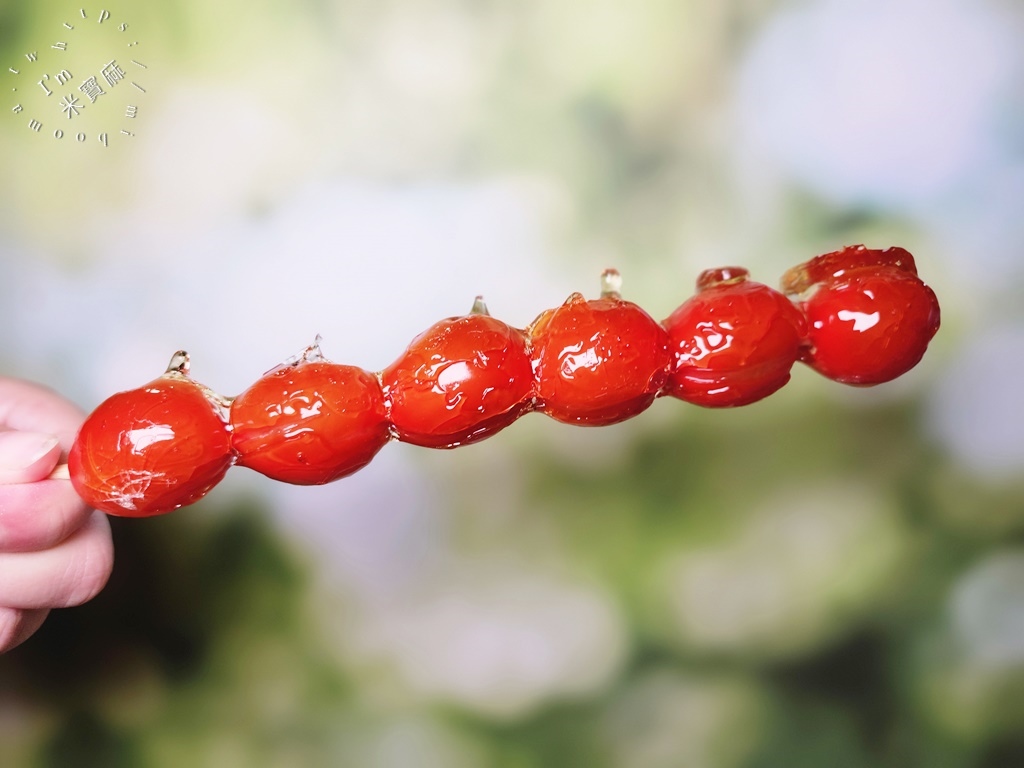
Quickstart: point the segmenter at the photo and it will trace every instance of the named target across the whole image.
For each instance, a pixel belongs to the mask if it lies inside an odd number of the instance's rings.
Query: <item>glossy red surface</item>
[[[649,407],[664,383],[670,361],[667,336],[663,328],[636,304],[612,297],[589,300],[574,292],[561,307],[544,312],[529,329],[538,391],[537,409],[564,423],[596,426],[616,423],[639,413]]]
[[[90,505],[113,516],[144,517],[166,513],[199,500],[222,479],[232,461],[229,432],[218,411],[197,384],[185,378],[162,377],[141,388],[116,394],[104,401],[85,421],[69,454],[69,473],[75,490]]]
[[[486,314],[470,314],[440,321],[414,339],[405,352],[381,374],[386,397],[390,405],[390,420],[399,439],[415,445],[436,448],[450,448],[484,439],[510,424],[520,415],[532,407],[534,388],[532,367],[524,333]]]
[[[322,484],[349,475],[367,465],[389,439],[383,395],[377,377],[361,368],[326,362],[302,362],[272,370],[235,399],[231,406],[232,444],[238,455],[237,463],[280,481],[302,485]]]
[[[920,361],[940,324],[940,309],[935,294],[915,274],[893,267],[866,267],[849,270],[821,285],[803,305],[808,322],[808,341],[802,360],[826,377],[842,383],[865,386],[887,382],[910,370]]]
[[[782,290],[788,294],[796,294],[804,292],[814,285],[832,280],[851,270],[866,267],[890,267],[917,276],[917,271],[915,261],[912,255],[902,247],[892,247],[885,249],[870,249],[863,245],[854,245],[845,247],[837,251],[820,255],[787,271],[782,280]]]
[[[752,403],[774,393],[789,380],[791,368],[798,358],[807,325],[799,309],[785,296],[765,285],[746,279],[746,271],[734,268],[705,271],[698,279],[698,293],[678,307],[663,324],[668,332],[673,361],[664,393],[691,403],[707,407],[732,407]]]

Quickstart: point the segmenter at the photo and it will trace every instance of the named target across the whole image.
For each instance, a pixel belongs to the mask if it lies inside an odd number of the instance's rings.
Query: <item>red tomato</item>
[[[442,320],[417,337],[400,357],[382,373],[386,397],[390,404],[391,423],[400,440],[425,447],[450,448],[484,439],[507,426],[532,407],[534,388],[533,373],[524,333],[482,312]]]
[[[218,405],[209,398],[205,389],[183,375],[167,374],[141,388],[116,394],[104,401],[85,421],[69,454],[68,462],[71,481],[76,491],[90,505],[113,516],[144,517],[166,513],[199,500],[223,478],[233,459],[228,430]]]
[[[637,305],[611,295],[589,301],[575,292],[559,307],[545,311],[529,329],[538,386],[538,409],[560,422],[598,426],[620,422],[641,412],[651,405],[665,381],[670,360],[667,335],[664,329]]]
[[[665,393],[688,402],[707,407],[728,407],[745,405],[761,399],[780,389],[790,379],[790,370],[798,358],[806,329],[806,323],[799,309],[783,295],[765,285],[747,279],[748,271],[742,268],[732,267],[705,271],[698,279],[698,293],[675,310],[665,323],[674,357]]]
[[[801,359],[819,373],[833,380],[852,385],[869,386],[892,380],[913,368],[921,359],[940,325],[940,310],[936,295],[915,274],[892,267],[866,267],[849,270],[821,285],[802,306],[808,320],[808,345]]]
[[[390,438],[381,385],[374,375],[360,368],[323,361],[303,361],[270,371],[232,402],[230,414],[233,446],[238,455],[238,463],[279,481],[303,485],[323,484],[351,474],[367,465]]]

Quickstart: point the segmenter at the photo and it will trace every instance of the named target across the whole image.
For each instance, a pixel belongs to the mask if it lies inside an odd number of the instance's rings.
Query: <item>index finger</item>
[[[85,415],[78,407],[54,391],[41,385],[12,378],[0,376],[0,428],[50,433],[58,437],[65,451],[69,449]]]

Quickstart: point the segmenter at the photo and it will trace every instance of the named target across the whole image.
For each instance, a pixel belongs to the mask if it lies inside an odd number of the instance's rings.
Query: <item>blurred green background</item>
[[[619,267],[627,296],[661,319],[690,295],[700,269],[740,263],[771,285],[788,266],[849,243],[907,246],[943,304],[943,327],[922,365],[897,382],[871,390],[845,389],[801,368],[783,391],[754,406],[715,413],[664,400],[628,424],[579,430],[531,415],[489,442],[448,453],[391,444],[361,473],[325,488],[285,488],[239,468],[201,504],[161,519],[113,522],[118,562],[109,588],[89,606],[57,612],[31,641],[0,659],[0,766],[245,766],[702,768],[855,767],[999,768],[1024,765],[1024,353],[1024,226],[1019,212],[1024,195],[1024,6],[1010,0],[617,0],[175,1],[89,5],[3,0],[0,4],[0,328],[0,371],[50,384],[86,407],[157,376],[174,350],[188,348],[198,380],[231,395],[322,333],[327,356],[377,370],[436,319],[464,312],[481,292],[495,315],[521,327],[575,289],[595,296],[602,267]],[[84,109],[68,117],[38,83],[64,67]],[[114,59],[126,75],[93,103],[76,85]]]

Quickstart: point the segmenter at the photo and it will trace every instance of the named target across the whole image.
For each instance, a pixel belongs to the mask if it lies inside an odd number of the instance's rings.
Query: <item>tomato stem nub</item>
[[[477,295],[474,300],[473,304],[470,311],[470,315],[478,315],[491,316],[482,295]]]
[[[183,376],[188,376],[190,369],[190,358],[188,352],[184,350],[178,350],[172,356],[166,369],[165,374],[179,374]]]
[[[621,299],[622,278],[620,273],[617,269],[611,268],[606,268],[601,275],[601,298],[610,299]]]

